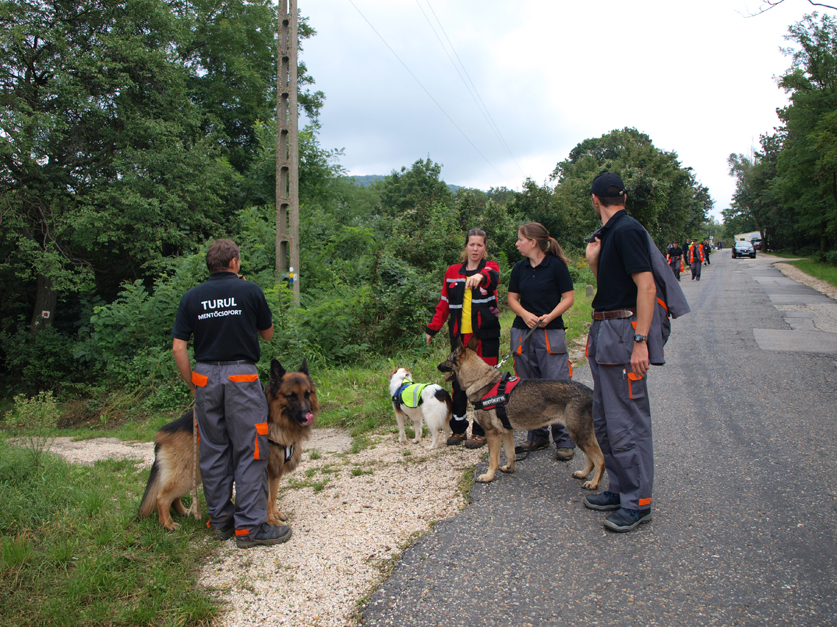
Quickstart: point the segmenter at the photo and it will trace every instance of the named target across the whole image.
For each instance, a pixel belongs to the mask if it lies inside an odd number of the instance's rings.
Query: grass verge
[[[811,258],[787,262],[809,275],[816,278],[827,282],[833,286],[837,287],[837,266],[815,261]]]
[[[180,533],[166,533],[155,517],[139,522],[135,517],[145,483],[130,461],[108,461],[89,466],[71,465],[52,455],[46,455],[36,470],[25,450],[0,441],[0,549],[0,626],[37,626],[206,625],[220,607],[209,592],[196,586],[198,566],[214,544],[196,538],[206,532],[195,519],[183,520]]]

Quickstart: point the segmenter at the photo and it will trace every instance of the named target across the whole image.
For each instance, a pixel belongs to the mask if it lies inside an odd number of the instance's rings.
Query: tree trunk
[[[54,317],[57,300],[57,293],[52,289],[53,285],[51,277],[44,276],[43,274],[39,274],[37,280],[36,297],[34,310],[30,326],[33,333],[52,325]]]

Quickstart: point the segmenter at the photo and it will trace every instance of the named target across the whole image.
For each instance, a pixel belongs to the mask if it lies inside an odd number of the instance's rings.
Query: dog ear
[[[461,336],[457,336],[457,343],[456,352],[461,352],[465,347]]]
[[[305,375],[309,375],[309,369],[307,363],[307,359],[303,358],[302,364],[300,366],[298,371],[304,373]]]
[[[274,358],[271,362],[271,366],[270,377],[271,380],[279,380],[285,375],[286,371],[282,366],[278,360]]]
[[[476,352],[478,346],[479,340],[477,339],[475,335],[472,335],[466,347],[467,348],[472,350]]]

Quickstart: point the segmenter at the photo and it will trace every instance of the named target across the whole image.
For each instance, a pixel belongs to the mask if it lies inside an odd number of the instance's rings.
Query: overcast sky
[[[758,10],[758,0],[354,0],[299,0],[300,12],[319,33],[303,44],[302,58],[327,99],[321,115],[321,146],[346,149],[340,162],[352,175],[387,174],[427,156],[443,165],[442,178],[448,183],[482,189],[500,185],[518,190],[527,176],[541,184],[579,142],[628,126],[648,134],[659,149],[677,152],[682,165],[692,167],[715,201],[714,216],[729,205],[735,182],[726,173],[729,153],[748,151],[779,122],[774,111],[787,100],[775,81],[790,65],[790,59],[781,53],[788,27],[814,8],[805,0],[790,0],[758,17],[744,17]],[[472,81],[476,97],[467,87]]]

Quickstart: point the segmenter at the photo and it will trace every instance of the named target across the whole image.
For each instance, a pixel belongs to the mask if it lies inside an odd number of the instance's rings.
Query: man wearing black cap
[[[598,289],[593,301],[593,322],[589,332],[587,354],[594,383],[593,418],[597,437],[603,453],[609,480],[609,491],[584,497],[584,506],[599,511],[614,511],[604,522],[605,528],[619,532],[627,532],[650,520],[654,469],[650,409],[645,378],[650,366],[647,341],[654,311],[656,288],[652,272],[651,255],[646,230],[625,212],[626,192],[620,176],[606,172],[595,178],[591,190],[593,209],[603,225],[588,241],[586,254],[589,265],[597,279]]]

